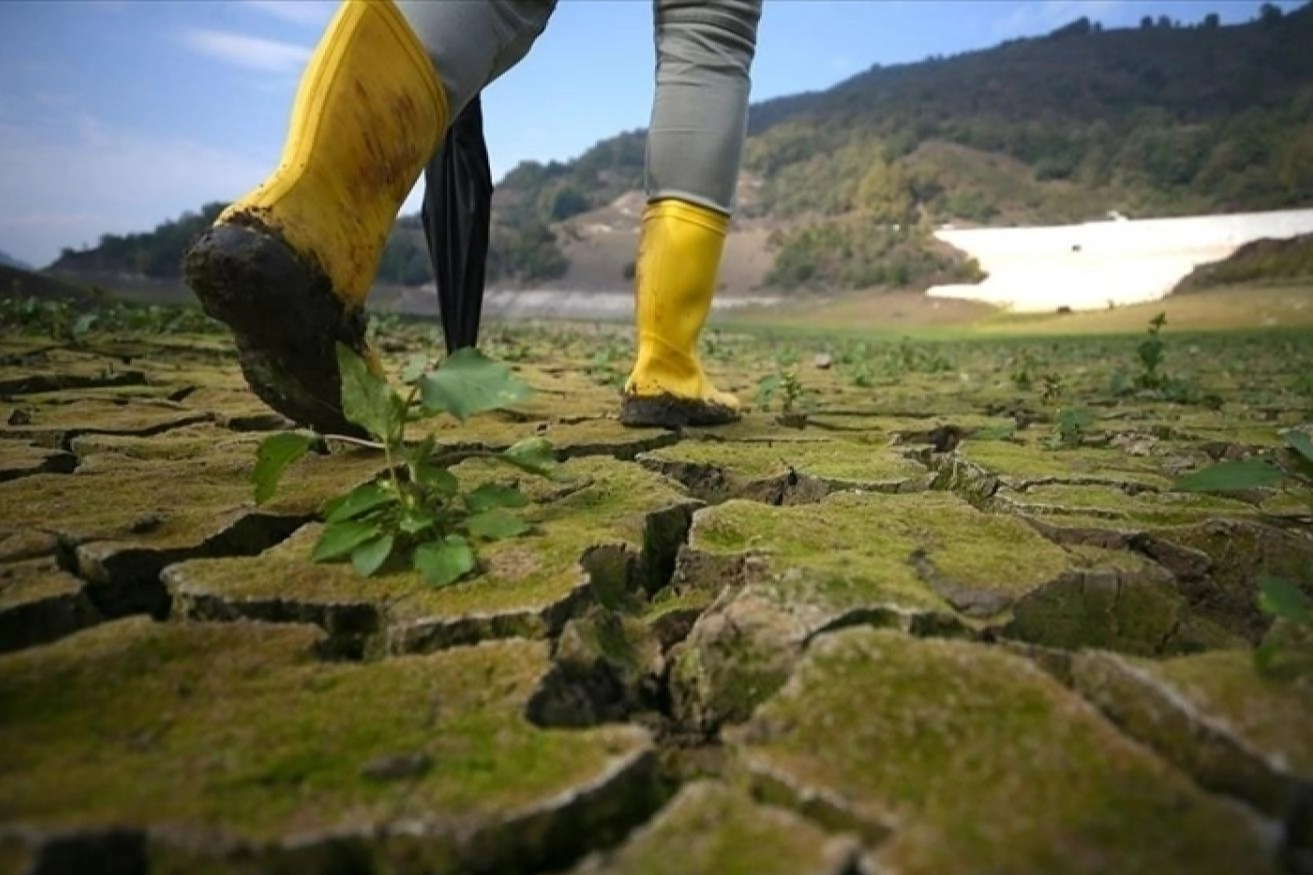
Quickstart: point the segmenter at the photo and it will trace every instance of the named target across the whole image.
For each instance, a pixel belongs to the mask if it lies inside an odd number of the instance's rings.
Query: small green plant
[[[1065,386],[1060,374],[1049,373],[1042,376],[1040,399],[1045,404],[1055,404],[1060,401],[1065,391]]]
[[[762,379],[758,385],[757,402],[763,410],[769,410],[773,400],[778,395],[780,403],[780,411],[776,419],[782,425],[794,428],[803,428],[807,424],[809,412],[815,408],[815,392],[803,386],[795,366],[779,367],[776,372]]]
[[[1084,408],[1062,407],[1057,414],[1057,422],[1055,430],[1048,440],[1048,447],[1052,449],[1075,448],[1082,445],[1088,434],[1088,429],[1094,422],[1094,418],[1090,411]]]
[[[403,399],[353,351],[340,343],[336,349],[342,380],[342,404],[345,417],[368,432],[377,443],[338,437],[381,449],[386,458],[386,474],[328,502],[323,510],[325,526],[311,553],[314,562],[350,561],[358,573],[369,577],[389,563],[410,565],[432,586],[446,586],[476,571],[475,542],[505,539],[527,533],[530,525],[509,511],[527,505],[529,499],[515,486],[489,483],[465,492],[454,473],[433,459],[435,440],[431,434],[413,446],[405,442],[405,428],[411,422],[445,412],[461,421],[478,412],[497,409],[525,398],[532,391],[505,367],[473,349],[460,349],[431,372],[422,356],[411,360],[402,377],[410,389]],[[325,437],[294,431],[272,435],[260,444],[253,476],[256,504],[271,499],[285,470]],[[551,444],[542,438],[529,438],[489,457],[537,476],[553,477],[555,465]]]
[[[1190,379],[1182,379],[1168,375],[1162,369],[1166,346],[1161,332],[1167,322],[1165,313],[1159,312],[1149,323],[1148,336],[1141,341],[1136,348],[1139,370],[1133,375],[1124,370],[1117,371],[1111,378],[1110,391],[1114,396],[1123,397],[1137,392],[1145,398],[1188,404],[1200,403],[1217,410],[1222,405],[1222,399],[1214,393],[1204,393]]]
[[[1137,354],[1142,370],[1135,376],[1135,386],[1144,389],[1157,389],[1163,386],[1164,378],[1159,369],[1163,361],[1165,345],[1160,333],[1166,322],[1166,312],[1159,312],[1149,323],[1148,336],[1137,346]]]
[[[800,360],[800,355],[796,348],[789,346],[781,350],[776,354],[775,361],[778,369],[786,369],[797,365]]]
[[[799,378],[795,367],[782,367],[758,382],[757,402],[764,410],[768,410],[776,395],[780,396],[780,411],[787,414],[794,412],[796,406],[803,396],[805,390]]]
[[[875,377],[870,368],[864,361],[854,366],[851,372],[851,380],[853,385],[860,388],[872,388],[875,384]]]
[[[1033,352],[1027,348],[1021,348],[1011,362],[1012,367],[1010,376],[1015,387],[1021,390],[1029,390],[1034,386],[1036,372],[1040,369],[1040,362]]]
[[[630,355],[628,348],[617,341],[611,340],[595,352],[585,369],[590,378],[598,385],[621,389],[627,380]]]
[[[1080,447],[1087,437],[1089,428],[1094,422],[1094,415],[1087,409],[1082,407],[1062,406],[1057,409],[1055,416],[1055,428],[1045,443],[1048,449],[1065,449]],[[1041,401],[1047,405],[1058,405],[1067,389],[1060,374],[1047,372],[1041,377],[1040,392]]]
[[[1259,671],[1272,676],[1290,676],[1313,677],[1313,607],[1307,594],[1291,581],[1269,575],[1259,578],[1260,590],[1257,601],[1260,610],[1274,618],[1273,627],[1254,652],[1255,666]],[[1305,432],[1290,429],[1282,434],[1291,456],[1290,470],[1265,459],[1253,458],[1226,461],[1208,466],[1177,479],[1172,487],[1177,490],[1191,492],[1229,492],[1276,486],[1287,480],[1313,487],[1313,439]]]

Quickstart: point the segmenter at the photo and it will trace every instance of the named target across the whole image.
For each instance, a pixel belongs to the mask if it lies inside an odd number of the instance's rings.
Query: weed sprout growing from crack
[[[360,575],[371,576],[390,561],[408,564],[433,586],[453,584],[477,569],[474,542],[498,540],[525,534],[531,526],[510,511],[528,505],[528,498],[515,486],[487,483],[466,492],[447,466],[434,462],[435,438],[430,434],[413,446],[404,442],[407,423],[445,412],[463,422],[474,413],[502,408],[528,397],[532,390],[501,364],[472,349],[459,350],[429,373],[422,355],[410,360],[402,379],[410,388],[404,399],[393,391],[385,378],[375,375],[354,351],[338,343],[337,357],[342,380],[343,415],[375,438],[372,442],[347,437],[298,432],[274,434],[260,444],[253,476],[257,505],[271,498],[285,469],[306,454],[321,437],[381,449],[386,459],[386,474],[328,502],[323,509],[326,524],[311,554],[316,563],[349,560]],[[538,437],[522,440],[503,452],[485,454],[521,471],[550,478],[555,476],[555,457],[549,441]]]
[[[757,401],[763,410],[769,410],[771,404],[778,393],[780,402],[780,412],[776,419],[780,424],[790,427],[805,427],[809,411],[815,408],[814,390],[805,389],[799,376],[796,365],[779,366],[776,372],[765,377],[758,384]]]

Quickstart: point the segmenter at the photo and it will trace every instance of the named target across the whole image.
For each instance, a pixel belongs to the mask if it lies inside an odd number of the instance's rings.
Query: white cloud
[[[150,230],[160,222],[211,201],[232,200],[258,183],[274,166],[277,155],[262,156],[217,147],[185,138],[154,138],[104,122],[78,109],[19,124],[0,122],[0,248],[33,264],[46,265],[66,246],[94,245],[102,234]]]
[[[290,23],[312,27],[322,27],[327,24],[339,5],[335,0],[244,0],[245,6]]]
[[[181,33],[179,39],[185,45],[201,53],[237,66],[260,71],[273,72],[286,72],[300,69],[310,57],[311,49],[304,46],[227,31],[201,28],[188,28]]]
[[[156,138],[102,121],[81,109],[61,103],[34,120],[29,114],[0,112],[0,249],[39,267],[53,262],[62,248],[97,244],[101,235],[149,231],[163,221],[216,201],[232,201],[252,188],[277,166],[277,147],[260,154],[219,147],[185,137]],[[418,212],[422,203],[422,178],[406,199],[401,213]]]

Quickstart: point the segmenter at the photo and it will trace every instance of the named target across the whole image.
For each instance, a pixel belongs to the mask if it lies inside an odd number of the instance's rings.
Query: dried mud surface
[[[310,562],[326,501],[380,474],[385,461],[370,450],[332,442],[291,467],[274,501],[255,506],[250,477],[259,440],[286,425],[245,388],[231,344],[217,336],[93,333],[72,343],[16,334],[0,339],[0,842],[0,873],[835,873],[1313,873],[1313,684],[1257,674],[1250,654],[1272,623],[1255,604],[1261,576],[1278,575],[1313,590],[1313,491],[1292,482],[1241,493],[1181,493],[1174,480],[1215,460],[1283,454],[1281,433],[1313,419],[1313,342],[1291,334],[1166,337],[1171,381],[1157,391],[1112,391],[1116,371],[1136,372],[1136,338],[934,343],[708,334],[704,354],[717,383],[750,404],[741,423],[680,431],[624,428],[617,419],[629,339],[607,327],[492,326],[483,345],[539,391],[511,410],[422,424],[463,478],[507,477],[472,456],[539,434],[554,442],[568,485],[528,481],[530,535],[483,546],[481,575],[438,590],[406,571],[360,579],[349,565]],[[378,335],[394,378],[410,353],[438,348],[430,329],[391,322]],[[761,379],[793,367],[802,390],[788,410],[756,393]],[[1062,435],[1062,408],[1087,411],[1077,432]]]

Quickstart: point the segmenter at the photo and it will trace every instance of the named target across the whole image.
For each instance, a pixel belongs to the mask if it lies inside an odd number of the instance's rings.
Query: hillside
[[[1284,239],[1261,239],[1241,246],[1227,258],[1198,266],[1174,288],[1173,293],[1189,292],[1230,285],[1298,282],[1313,283],[1313,233]]]
[[[0,296],[11,301],[34,299],[45,301],[63,301],[78,307],[89,306],[98,302],[101,296],[95,289],[79,283],[30,271],[0,262]]]
[[[968,280],[975,271],[959,254],[933,242],[929,231],[945,222],[961,226],[1039,224],[1097,219],[1114,210],[1137,218],[1313,205],[1313,43],[1313,1],[1291,13],[1266,5],[1251,23],[1223,27],[1213,15],[1197,23],[1146,20],[1138,28],[1106,30],[1085,17],[1044,37],[1012,41],[988,50],[869,70],[827,90],[758,103],[752,109],[736,222],[725,261],[725,287],[732,293],[759,289],[923,288],[935,282]],[[630,131],[600,142],[572,162],[521,163],[501,180],[494,197],[493,243],[488,272],[492,287],[622,290],[633,250],[642,181],[643,131]],[[92,268],[176,279],[182,245],[218,204],[143,235],[108,236],[89,252],[66,251],[53,268],[78,273]],[[417,217],[398,222],[380,271],[380,283],[416,286],[431,280]]]

